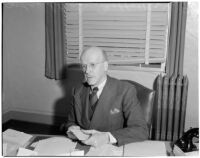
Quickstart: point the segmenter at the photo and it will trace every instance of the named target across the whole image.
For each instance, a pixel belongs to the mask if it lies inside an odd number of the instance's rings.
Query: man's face
[[[81,59],[81,62],[83,70],[85,77],[86,80],[89,85],[93,86],[97,86],[105,79],[107,70],[108,63],[104,59],[101,53],[89,51],[84,53]]]

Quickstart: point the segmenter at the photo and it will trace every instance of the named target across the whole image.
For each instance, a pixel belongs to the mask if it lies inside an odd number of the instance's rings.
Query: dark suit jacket
[[[89,93],[90,89],[88,86],[82,85],[74,90],[74,92],[72,104],[72,108],[68,116],[68,120],[66,126],[67,128],[72,125],[77,125],[84,129],[94,129],[99,131],[110,132],[117,140],[117,145],[123,145],[132,142],[138,141],[142,141],[148,138],[148,130],[147,125],[144,118],[142,108],[141,110],[140,104],[136,96],[136,90],[134,86],[126,82],[115,79],[108,76],[107,81],[104,87],[91,120],[89,118],[89,113],[88,115],[89,107]]]

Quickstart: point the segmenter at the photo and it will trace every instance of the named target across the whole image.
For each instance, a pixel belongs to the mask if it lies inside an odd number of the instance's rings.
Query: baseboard
[[[27,112],[15,111],[11,111],[4,113],[2,116],[2,123],[4,123],[10,120],[17,120],[31,122],[35,123],[39,123],[51,125],[59,125],[65,121],[66,119],[65,117],[61,116],[50,115],[34,113]]]
[[[11,111],[7,111],[7,112],[2,113],[2,124],[7,122],[12,119],[12,115]]]

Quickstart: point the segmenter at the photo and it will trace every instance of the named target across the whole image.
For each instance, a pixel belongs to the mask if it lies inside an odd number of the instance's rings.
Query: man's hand
[[[94,130],[82,130],[82,132],[86,134],[91,135],[87,140],[82,141],[82,143],[87,144],[85,145],[90,145],[94,147],[96,147],[109,143],[109,136],[108,132],[102,132]]]
[[[74,140],[77,140],[77,138],[71,131],[74,129],[80,129],[80,127],[75,125],[73,125],[69,127],[66,133],[68,137]]]

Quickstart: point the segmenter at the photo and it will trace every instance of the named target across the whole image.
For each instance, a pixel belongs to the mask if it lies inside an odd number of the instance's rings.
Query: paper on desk
[[[17,155],[18,156],[37,156],[37,152],[35,151],[30,150],[23,148],[19,148]]]
[[[199,151],[194,151],[190,152],[186,152],[185,155],[186,156],[199,156]]]
[[[33,143],[29,146],[35,148],[37,145],[39,141],[37,141]]]
[[[7,154],[7,143],[3,143],[3,156],[6,156]]]
[[[82,150],[76,150],[78,151],[73,151],[70,153],[65,153],[57,155],[58,156],[84,156],[84,151]]]
[[[84,156],[84,150],[75,150],[77,151],[72,151],[70,154],[70,156]]]
[[[71,156],[70,153],[64,153],[56,155],[57,156]]]
[[[36,146],[34,150],[34,151],[38,152],[38,155],[41,156],[53,156],[64,155],[73,151],[74,151],[75,147],[76,147],[76,143],[71,141],[71,140],[65,137],[51,137],[53,138],[44,139],[39,141]]]
[[[123,146],[119,147],[115,146],[111,144],[105,144],[107,145],[103,145],[99,147],[94,148],[96,147],[91,147],[87,154],[85,155],[88,156],[123,156]]]
[[[5,152],[5,156],[16,156],[19,146],[20,148],[19,144],[7,143],[6,142],[7,146],[6,144],[6,152],[4,151]],[[5,146],[3,147],[5,148]],[[5,150],[5,149],[4,149],[4,150]]]
[[[125,145],[124,150],[124,156],[143,156],[141,157],[150,156],[167,156],[165,144],[165,142],[159,141],[144,141],[142,142],[138,142],[132,143]]]
[[[8,143],[6,142],[14,144],[19,144],[19,146],[24,146],[30,139],[31,137],[32,139],[32,135],[28,134],[26,134],[26,133],[11,129],[7,129],[7,130],[3,132],[3,142]]]
[[[174,155],[177,156],[186,156],[184,152],[176,145],[174,145],[173,150]]]
[[[87,140],[88,139],[90,135],[85,134],[79,129],[72,129],[70,132],[80,140]]]

